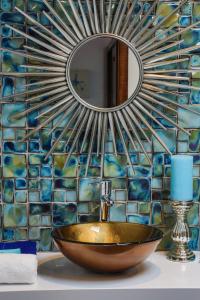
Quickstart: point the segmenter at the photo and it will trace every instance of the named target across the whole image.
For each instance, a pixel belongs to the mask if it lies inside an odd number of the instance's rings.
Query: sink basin
[[[111,273],[124,271],[141,263],[156,249],[164,234],[159,229],[149,226],[130,223],[118,223],[110,222],[106,223],[102,222],[95,222],[97,223],[77,224],[71,225],[54,229],[52,235],[57,246],[64,255],[73,262],[81,266],[94,271],[97,272]]]

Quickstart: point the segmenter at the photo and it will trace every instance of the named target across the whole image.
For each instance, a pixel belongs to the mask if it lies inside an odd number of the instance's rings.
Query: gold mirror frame
[[[150,142],[150,138],[145,128],[154,136],[167,152],[171,154],[167,146],[150,123],[155,122],[161,129],[167,129],[158,118],[163,118],[171,125],[189,135],[190,133],[165,114],[162,109],[176,113],[178,107],[200,115],[200,113],[170,99],[170,95],[181,95],[176,89],[187,90],[200,90],[198,87],[183,84],[181,81],[189,81],[189,76],[184,75],[192,72],[186,68],[179,70],[173,69],[174,64],[184,62],[190,59],[184,55],[200,48],[200,44],[174,51],[173,47],[179,46],[183,41],[174,39],[179,37],[185,32],[200,24],[200,20],[193,24],[176,32],[171,32],[172,27],[164,29],[165,39],[159,39],[158,31],[188,0],[183,0],[169,15],[160,20],[156,17],[149,19],[160,0],[155,0],[146,13],[142,10],[134,15],[134,9],[138,1],[122,0],[114,2],[110,0],[85,0],[86,12],[83,7],[83,0],[68,0],[72,14],[64,8],[63,1],[56,0],[62,17],[46,0],[42,0],[50,12],[42,12],[50,23],[60,33],[57,35],[27,14],[16,7],[17,11],[23,15],[28,22],[35,26],[29,28],[34,35],[22,31],[10,25],[4,25],[36,45],[34,47],[24,45],[25,52],[18,52],[1,48],[1,50],[11,52],[35,61],[37,64],[28,64],[21,66],[35,71],[20,73],[0,73],[4,76],[7,75],[19,77],[34,78],[37,82],[27,85],[26,92],[2,98],[2,100],[13,97],[28,95],[26,102],[33,106],[13,116],[17,119],[35,111],[39,111],[38,119],[47,118],[39,125],[30,131],[23,140],[25,140],[53,121],[55,121],[50,133],[61,127],[63,121],[68,119],[61,133],[46,156],[46,160],[53,153],[59,143],[70,129],[72,129],[66,142],[65,147],[71,145],[65,162],[66,166],[78,142],[81,142],[80,153],[87,151],[88,155],[85,176],[89,175],[88,170],[95,143],[97,156],[101,156],[101,174],[103,178],[103,170],[106,138],[108,129],[111,131],[114,153],[118,156],[116,137],[116,133],[121,140],[129,165],[132,166],[131,159],[126,141],[127,137],[130,144],[136,151],[139,146],[151,165],[151,160],[143,144],[143,140]],[[86,104],[74,91],[69,78],[69,64],[75,50],[89,39],[99,36],[112,36],[125,42],[139,59],[141,73],[139,87],[132,97],[121,106],[111,109],[99,109]],[[168,65],[172,65],[172,69],[164,69]],[[79,140],[82,134],[84,139]],[[168,86],[171,90],[165,90]]]

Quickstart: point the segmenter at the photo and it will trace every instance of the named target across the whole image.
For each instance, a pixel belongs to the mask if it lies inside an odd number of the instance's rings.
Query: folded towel
[[[6,253],[9,254],[7,253],[14,254],[21,254],[21,249],[19,248],[15,249],[10,249],[4,250],[0,250],[0,254],[5,253]]]
[[[0,243],[0,250],[16,249],[20,249],[22,254],[36,254],[37,250],[36,249],[36,242],[30,241],[21,241],[17,242],[9,242],[3,243],[5,242]]]
[[[36,255],[28,254],[1,254],[0,257],[0,271],[1,269],[0,283],[13,283],[11,284],[18,283],[35,283],[37,278],[37,259]]]

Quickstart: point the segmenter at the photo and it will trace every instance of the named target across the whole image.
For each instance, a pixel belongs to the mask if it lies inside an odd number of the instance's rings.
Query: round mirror
[[[110,37],[98,37],[88,41],[79,48],[74,54],[71,61],[70,70],[70,78],[73,88],[80,98],[92,106],[99,108],[113,108],[121,105],[129,99],[134,93],[138,87],[141,79],[139,58],[127,44],[116,38]]]

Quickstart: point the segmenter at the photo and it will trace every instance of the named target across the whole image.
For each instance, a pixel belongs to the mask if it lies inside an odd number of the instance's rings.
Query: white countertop
[[[200,265],[199,260],[200,254],[196,253],[197,258],[195,262],[185,264],[169,262],[166,258],[166,253],[162,252],[156,252],[146,262],[137,267],[122,274],[108,275],[95,274],[79,267],[70,262],[59,253],[42,253],[38,255],[39,264],[38,273],[38,280],[36,284],[32,285],[0,285],[0,300],[33,300],[31,299],[56,300],[64,299],[71,300],[100,300],[114,299],[133,300],[160,300],[169,300],[169,296],[173,300],[183,300],[191,298],[191,300],[200,300]]]

